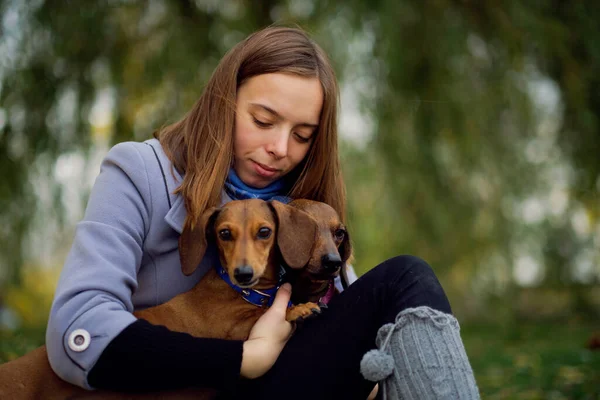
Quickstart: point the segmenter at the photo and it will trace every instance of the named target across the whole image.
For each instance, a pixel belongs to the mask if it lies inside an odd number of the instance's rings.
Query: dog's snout
[[[252,267],[246,265],[234,269],[234,278],[241,284],[251,283],[254,274]]]
[[[322,258],[322,265],[325,270],[329,272],[333,272],[339,269],[342,265],[342,261],[339,255],[338,254],[328,253],[330,254],[325,254]]]

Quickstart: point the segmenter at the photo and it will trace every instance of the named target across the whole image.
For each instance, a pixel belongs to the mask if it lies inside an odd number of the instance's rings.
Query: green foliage
[[[274,0],[257,2],[192,0],[162,1],[89,1],[84,9],[72,2],[0,0],[2,16],[0,50],[7,55],[0,60],[0,170],[6,171],[0,185],[0,283],[22,284],[22,267],[37,249],[29,243],[34,224],[47,225],[45,218],[62,226],[71,207],[64,191],[78,183],[57,184],[57,160],[68,154],[93,154],[96,145],[149,138],[154,130],[181,117],[194,103],[219,59],[231,46],[252,31],[274,22],[297,23],[308,30],[330,55],[340,77],[345,96],[368,123],[361,127],[342,125],[344,168],[348,189],[351,233],[355,243],[357,269],[364,272],[389,256],[406,252],[423,257],[434,266],[455,303],[478,310],[494,296],[510,296],[516,271],[523,262],[540,266],[532,283],[559,286],[581,281],[592,283],[599,280],[600,191],[600,24],[600,9],[590,0],[567,6],[548,1],[502,3],[453,0],[420,1],[352,0],[347,2]],[[348,127],[356,129],[360,143],[349,140]],[[40,188],[39,181],[49,182],[48,194]],[[98,107],[104,104],[105,119],[99,118]]]
[[[271,23],[269,12],[274,3],[268,2],[246,9],[223,11],[208,1],[200,8],[191,1],[149,2],[89,2],[85,7],[75,6],[70,2],[40,1],[31,4],[7,0],[0,2],[0,9],[6,21],[3,26],[4,48],[9,55],[0,62],[0,110],[7,115],[6,122],[0,125],[0,171],[10,171],[0,183],[0,215],[6,226],[0,233],[1,274],[0,281],[15,283],[21,282],[26,238],[39,200],[35,192],[35,180],[39,177],[52,181],[56,160],[63,154],[76,151],[88,153],[96,136],[108,136],[110,143],[150,137],[153,131],[162,125],[177,120],[193,103],[218,60],[229,45],[261,26]],[[115,107],[109,132],[93,124],[93,106],[108,89],[115,94]],[[66,206],[62,197],[62,188],[56,185],[54,189],[54,214],[61,221]]]
[[[501,293],[509,298],[518,262],[533,260],[540,268],[532,283],[560,286],[600,279],[598,243],[600,174],[598,159],[600,141],[598,95],[598,39],[600,32],[598,9],[590,2],[578,2],[576,7],[559,6],[556,2],[504,2],[502,7],[492,2],[441,1],[423,2],[412,1],[367,3],[354,1],[355,25],[374,38],[372,51],[368,54],[376,95],[367,98],[364,107],[375,122],[375,134],[364,150],[347,157],[345,165],[357,246],[357,265],[364,271],[391,254],[408,253],[420,255],[434,266],[450,291],[469,302],[485,303],[491,294]],[[587,273],[575,272],[587,264]],[[582,226],[576,227],[575,218],[581,218]],[[551,91],[558,97],[554,104]]]

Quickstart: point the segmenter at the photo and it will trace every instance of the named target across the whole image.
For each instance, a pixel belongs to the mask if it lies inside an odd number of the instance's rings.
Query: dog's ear
[[[212,233],[214,222],[220,210],[216,207],[211,207],[205,211],[193,225],[190,222],[186,221],[183,231],[179,239],[179,248],[182,271],[186,276],[191,275],[197,268],[205,254],[208,244],[208,240]]]
[[[277,220],[277,242],[283,258],[286,264],[293,269],[299,269],[305,266],[309,261],[314,244],[317,230],[317,224],[312,217],[303,211],[283,203],[276,201],[269,201],[268,203],[276,216]]]

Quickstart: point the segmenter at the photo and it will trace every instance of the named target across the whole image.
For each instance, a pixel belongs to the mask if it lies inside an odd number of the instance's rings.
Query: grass
[[[573,399],[600,400],[600,351],[592,351],[585,348],[585,343],[593,331],[600,331],[600,323],[587,322],[581,319],[574,319],[569,321],[541,322],[525,321],[509,326],[474,324],[463,324],[461,332],[478,384],[483,399],[525,399],[529,400],[546,399],[552,400]],[[0,363],[6,362],[32,350],[44,342],[44,328],[32,328],[11,332],[0,332]]]
[[[483,399],[550,399],[554,400],[571,399],[600,400],[600,352],[587,349],[585,345],[592,332],[600,330],[600,324],[574,319],[569,321],[557,322],[524,321],[509,327],[504,327],[489,325],[466,325],[462,327],[462,335],[477,381]]]

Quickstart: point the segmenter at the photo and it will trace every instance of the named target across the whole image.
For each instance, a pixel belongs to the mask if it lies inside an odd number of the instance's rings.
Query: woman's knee
[[[404,308],[408,308],[422,306],[428,306],[443,312],[451,313],[450,306],[446,295],[432,267],[425,261],[421,258],[409,255],[401,255],[389,259],[378,265],[374,269],[380,280],[389,288],[391,292],[399,296],[404,304]]]
[[[393,257],[383,262],[374,268],[379,274],[385,277],[385,280],[391,283],[396,283],[400,281],[412,282],[417,281],[423,281],[427,285],[437,286],[439,283],[431,266],[425,261],[418,257],[410,255],[402,255]]]

